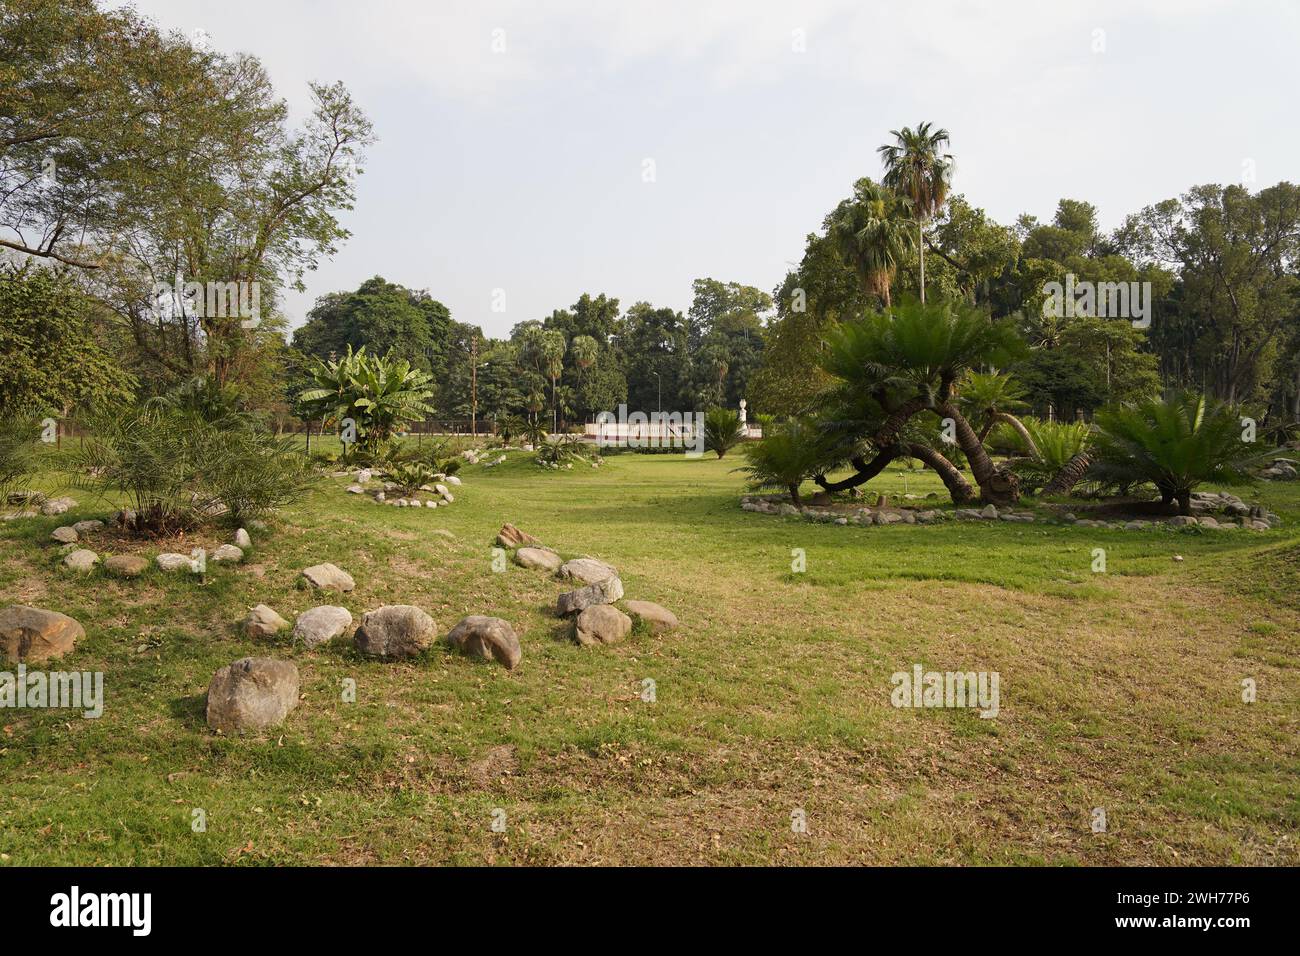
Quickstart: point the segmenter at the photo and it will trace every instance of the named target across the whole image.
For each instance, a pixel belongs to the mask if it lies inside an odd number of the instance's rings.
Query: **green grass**
[[[1,711],[0,862],[12,864],[395,863],[1298,863],[1297,652],[1300,487],[1276,483],[1250,492],[1288,519],[1277,531],[1195,534],[994,523],[844,528],[740,511],[739,459],[617,454],[603,468],[543,473],[518,453],[506,466],[465,466],[455,505],[438,511],[386,508],[347,493],[335,478],[261,534],[243,566],[211,568],[206,580],[154,570],[132,582],[66,573],[48,536],[53,527],[110,510],[82,496],[76,514],[0,525],[0,600],[62,610],[84,623],[88,637],[60,668],[104,671],[107,705],[99,721],[56,711]],[[521,634],[525,657],[514,673],[437,648],[415,663],[362,660],[346,643],[314,651],[242,638],[233,629],[247,607],[263,601],[289,619],[316,603],[341,603],[359,615],[384,603],[416,603],[445,631],[471,612],[507,617]],[[600,648],[578,648],[551,609],[562,585],[533,570],[492,571],[492,538],[508,520],[569,556],[591,554],[619,567],[629,597],[658,601],[679,614],[679,630]],[[215,669],[252,653],[295,660],[304,698],[282,727],[264,736],[225,740],[205,728],[204,691]],[[889,676],[917,663],[934,670],[998,670],[1002,713],[991,722],[964,711],[893,709]],[[332,560],[357,578],[355,593],[319,599],[297,586],[298,571]],[[870,484],[870,494],[943,491],[930,474],[888,472]],[[225,540],[216,533],[149,545],[97,541],[98,552],[181,550]],[[1107,807],[1108,833],[1089,830],[1094,806]],[[1240,680],[1256,679],[1259,701],[1241,703]],[[1091,573],[1095,547],[1106,548],[1108,574]],[[339,699],[344,678],[357,681],[357,703]],[[793,810],[806,811],[809,833],[791,832]],[[792,549],[806,552],[807,572],[791,572]],[[207,832],[191,832],[193,809],[206,811]],[[505,833],[490,829],[495,809],[506,811]],[[640,699],[644,679],[655,681],[656,702]]]

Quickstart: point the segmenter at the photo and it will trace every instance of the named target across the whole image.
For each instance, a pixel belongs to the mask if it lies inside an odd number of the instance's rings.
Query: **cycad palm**
[[[896,141],[877,148],[885,169],[884,184],[910,200],[917,225],[917,240],[920,259],[920,300],[925,301],[924,226],[939,210],[946,200],[951,181],[952,155],[943,151],[950,141],[947,129],[932,129],[930,123],[922,122],[914,130],[908,127],[891,131]]]
[[[1181,515],[1190,514],[1190,491],[1203,482],[1234,483],[1250,479],[1250,469],[1268,460],[1275,450],[1243,442],[1240,417],[1232,406],[1189,392],[1174,392],[1161,399],[1146,400],[1136,405],[1102,410],[1095,418],[1100,430],[1094,443],[1095,461],[1089,476],[1116,483],[1133,484],[1144,481],[1154,484],[1166,505],[1176,500]]]
[[[821,367],[848,388],[874,396],[883,406],[886,415],[871,441],[878,450],[894,445],[908,419],[925,410],[952,421],[955,440],[967,457],[984,498],[1002,503],[1017,498],[1015,475],[994,466],[982,442],[956,403],[955,385],[971,368],[1002,363],[1022,352],[1024,346],[1008,323],[997,323],[971,305],[942,301],[926,305],[910,298],[886,311],[841,325],[827,338]]]

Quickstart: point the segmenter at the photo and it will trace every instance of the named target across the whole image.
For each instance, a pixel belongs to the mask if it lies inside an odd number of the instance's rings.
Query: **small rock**
[[[61,613],[27,606],[15,605],[0,610],[0,649],[7,660],[18,662],[39,662],[59,658],[73,650],[77,641],[85,636],[84,628],[74,619]]]
[[[77,502],[73,499],[69,497],[59,497],[43,501],[40,508],[41,514],[49,516],[64,514],[69,510],[77,506]]]
[[[72,526],[78,534],[89,534],[97,532],[104,528],[105,524],[102,520],[90,519],[77,522]]]
[[[623,597],[623,587],[620,579],[616,576],[611,576],[602,580],[589,584],[582,588],[559,595],[557,602],[557,611],[562,616],[582,611],[593,605],[613,603]]]
[[[347,487],[346,492],[353,494],[364,494],[365,490],[361,485],[354,484]]]
[[[1183,562],[1184,560],[1183,556],[1179,554],[1175,554],[1172,559],[1176,562]]]
[[[267,605],[259,604],[252,608],[241,623],[240,630],[246,636],[252,638],[266,638],[274,635],[288,626],[288,621]]]
[[[462,484],[462,480],[458,477],[454,475],[448,475],[445,479],[448,484],[455,486],[459,486]]]
[[[585,646],[614,643],[626,637],[632,631],[632,619],[626,614],[609,604],[598,604],[586,608],[577,617],[575,624],[575,636],[578,643]]]
[[[208,687],[206,716],[209,727],[226,734],[235,734],[272,727],[281,723],[299,701],[299,675],[296,666],[289,662],[266,658],[242,658],[217,671]]]
[[[420,608],[408,605],[388,605],[364,614],[361,625],[354,634],[354,642],[361,653],[384,658],[398,658],[415,656],[428,649],[436,638],[436,626],[432,618]]]
[[[514,552],[514,560],[516,564],[526,568],[538,569],[553,572],[560,569],[563,560],[556,553],[546,549],[531,547],[521,547]]]
[[[521,531],[511,524],[507,523],[502,526],[496,537],[496,542],[499,546],[509,549],[513,549],[525,546],[536,547],[543,547],[542,542],[533,536]]]
[[[328,642],[344,634],[352,626],[353,616],[347,608],[326,605],[312,608],[299,615],[293,629],[293,637],[295,641],[300,641],[309,649]]]
[[[148,561],[139,555],[122,554],[120,555],[113,555],[105,559],[103,563],[105,570],[117,576],[134,578],[139,576],[148,568]]]
[[[624,605],[629,613],[647,624],[652,633],[657,633],[674,629],[679,625],[678,619],[672,612],[653,602],[634,600],[626,600]]]
[[[1195,525],[1199,522],[1195,516],[1186,516],[1180,515],[1172,518],[1167,522],[1170,527],[1181,527]]]
[[[429,500],[425,502],[425,507],[429,509],[435,509],[438,507],[438,503],[433,500]]]
[[[320,590],[333,590],[341,592],[349,592],[354,589],[355,583],[352,577],[346,572],[331,563],[323,563],[303,570],[300,575],[313,587]]]
[[[74,526],[64,526],[55,529],[51,534],[52,540],[63,544],[76,543],[79,539],[79,535]]]
[[[241,528],[236,531],[233,542],[236,547],[246,550],[252,548],[252,542],[251,537],[246,529]]]
[[[85,549],[77,549],[68,554],[63,561],[64,565],[76,571],[83,573],[90,572],[99,561],[99,557],[95,552]]]
[[[356,476],[357,483],[363,485],[372,480],[373,475],[371,469],[361,469]]]
[[[999,511],[993,504],[989,504],[979,512],[981,518],[988,519],[997,519],[999,516]]]
[[[215,563],[237,563],[243,560],[244,554],[243,550],[238,546],[230,544],[224,544],[215,549],[209,556],[210,560]]]
[[[184,570],[190,570],[193,566],[191,559],[186,555],[175,553],[161,553],[156,557],[155,562],[160,569],[165,571]]]
[[[494,659],[509,669],[513,669],[521,661],[522,651],[518,637],[512,626],[501,618],[478,615],[473,615],[465,618],[452,629],[446,637],[448,644],[463,653],[488,659]]]

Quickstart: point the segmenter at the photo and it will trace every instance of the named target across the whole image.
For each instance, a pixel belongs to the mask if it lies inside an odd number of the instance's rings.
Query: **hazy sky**
[[[442,0],[139,0],[135,6],[167,28],[205,31],[217,49],[249,51],[263,60],[278,90],[302,114],[309,79],[342,80],[374,121],[377,137],[359,184],[357,207],[343,219],[353,235],[336,257],[309,275],[306,295],[291,294],[285,308],[295,326],[322,292],[353,288],[374,274],[433,293],[460,320],[481,324],[490,336],[572,303],[583,290],[687,309],[697,276],[744,282],[770,291],[801,254],[805,237],[862,175],[880,175],[875,150],[893,128],[928,120],[951,131],[958,192],[1005,224],[1024,211],[1048,219],[1061,196],[1089,200],[1110,228],[1127,213],[1203,182],[1239,182],[1253,170],[1255,188],[1300,176],[1300,134],[1295,97],[1300,89],[1300,3],[1292,2],[896,2],[711,2],[446,2]],[[494,289],[505,289],[505,313],[491,311]],[[653,160],[655,182],[644,182],[645,160]]]

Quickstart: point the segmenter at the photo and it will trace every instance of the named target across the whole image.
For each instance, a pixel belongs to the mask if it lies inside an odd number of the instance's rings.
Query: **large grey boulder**
[[[74,649],[76,642],[85,636],[84,627],[74,619],[61,613],[27,606],[15,605],[0,610],[0,653],[9,661],[39,662],[59,658]]]
[[[76,507],[77,503],[74,499],[65,496],[46,500],[41,504],[40,509],[42,515],[50,516],[64,514],[69,510]]]
[[[496,660],[508,669],[512,669],[521,661],[522,651],[518,637],[512,626],[501,618],[479,615],[471,615],[459,622],[446,636],[447,643],[460,652],[473,656]]]
[[[578,558],[563,563],[559,569],[559,578],[577,580],[585,584],[593,584],[616,575],[616,569],[606,563],[590,558]]]
[[[561,567],[562,561],[559,555],[552,551],[546,549],[531,547],[522,547],[514,552],[513,559],[519,565],[526,568],[539,569],[551,572],[557,571]]]
[[[622,598],[624,593],[621,581],[617,576],[610,576],[600,581],[560,595],[557,601],[557,611],[562,616],[580,612],[591,606],[602,604],[610,604]]]
[[[353,618],[349,610],[342,607],[325,605],[312,608],[298,616],[293,629],[293,637],[295,641],[300,641],[308,648],[313,648],[343,635],[352,626]]]
[[[217,671],[210,683],[207,696],[207,723],[211,729],[227,734],[237,734],[269,728],[281,723],[299,701],[299,675],[295,664],[274,659],[249,657],[241,659]]]
[[[331,563],[324,563],[304,569],[301,573],[303,578],[313,587],[319,590],[334,590],[340,592],[351,592],[355,587],[355,582],[349,574]]]
[[[408,605],[390,605],[365,613],[354,637],[355,644],[362,653],[388,659],[416,656],[429,648],[436,638],[436,626],[432,618],[420,608]]]
[[[614,643],[626,637],[632,630],[632,619],[626,614],[609,604],[599,604],[588,607],[578,615],[575,624],[575,636],[578,643],[585,646]]]

